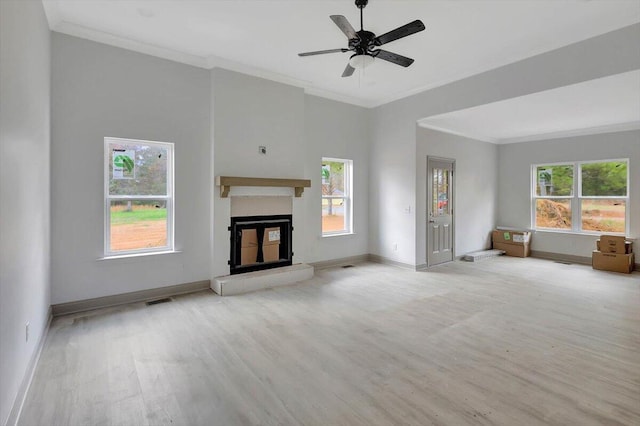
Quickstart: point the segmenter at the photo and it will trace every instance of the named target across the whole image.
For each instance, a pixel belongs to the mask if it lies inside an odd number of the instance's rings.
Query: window
[[[321,175],[322,181],[322,232],[323,236],[352,233],[352,161],[343,159],[323,158]]]
[[[111,138],[105,138],[105,257],[128,254],[173,251],[173,143],[167,143]]]
[[[534,187],[533,189],[532,220],[536,229],[551,230],[563,230],[575,232],[591,232],[626,233],[628,194],[628,159],[587,162],[579,162],[559,164],[537,165],[532,166]]]

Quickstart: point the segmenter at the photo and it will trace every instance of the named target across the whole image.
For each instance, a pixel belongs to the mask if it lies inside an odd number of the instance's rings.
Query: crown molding
[[[348,96],[312,86],[305,88],[305,93],[309,95],[316,96],[339,102],[346,103],[348,104],[365,108],[372,108],[375,106],[374,102]]]
[[[456,131],[443,127],[436,126],[418,121],[418,126],[424,128],[441,132],[453,135],[475,140],[485,142],[496,144],[500,143],[499,139],[491,138],[486,136],[475,134],[467,133]]]
[[[51,30],[60,33],[81,38],[108,45],[173,61],[205,69],[209,68],[207,60],[205,57],[190,54],[154,45],[144,42],[134,40],[122,37],[102,31],[96,30],[80,25],[64,21],[60,21],[52,26]]]
[[[581,136],[620,132],[636,130],[640,130],[640,121],[610,124],[586,128],[575,129],[551,132],[541,133],[519,137],[509,138],[493,138],[483,135],[461,132],[446,128],[428,124],[417,121],[420,127],[467,138],[495,144],[508,144],[548,140]]]
[[[230,60],[214,56],[204,57],[185,53],[139,41],[133,40],[58,19],[56,7],[50,7],[47,13],[52,31],[112,46],[201,68],[207,69],[222,68],[232,71],[300,88],[307,94],[366,108],[373,108],[373,103],[360,99],[318,88],[313,86],[312,82],[298,79],[289,76]]]
[[[520,137],[512,138],[499,139],[497,143],[502,144],[507,144],[546,140],[599,134],[638,130],[640,129],[640,121],[635,121],[631,122],[610,124],[586,128],[552,132]]]

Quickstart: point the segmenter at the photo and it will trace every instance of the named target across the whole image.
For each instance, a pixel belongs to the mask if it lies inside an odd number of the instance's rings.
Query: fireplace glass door
[[[275,216],[263,216],[235,217],[231,218],[230,235],[231,249],[229,265],[231,274],[248,272],[290,265],[292,264],[292,255],[291,238],[292,234],[291,215],[277,215]]]

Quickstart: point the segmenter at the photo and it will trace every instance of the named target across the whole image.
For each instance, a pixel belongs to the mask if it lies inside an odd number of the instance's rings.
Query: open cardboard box
[[[530,256],[530,250],[531,232],[525,231],[516,231],[494,230],[492,234],[493,249],[503,250],[507,256],[522,257],[526,257]]]
[[[632,253],[632,242],[627,240],[624,236],[602,235],[596,242],[596,246],[597,250],[604,253],[608,253],[627,254]]]

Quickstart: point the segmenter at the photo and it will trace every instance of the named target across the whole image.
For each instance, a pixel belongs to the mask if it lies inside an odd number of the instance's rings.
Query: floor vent
[[[164,303],[170,302],[173,300],[170,298],[161,298],[163,299],[159,299],[146,302],[147,307],[148,306]]]
[[[572,265],[572,263],[571,262],[563,261],[554,261],[554,263],[556,263],[566,265]]]
[[[355,266],[350,264],[348,265],[343,265],[342,268],[351,268]]]

